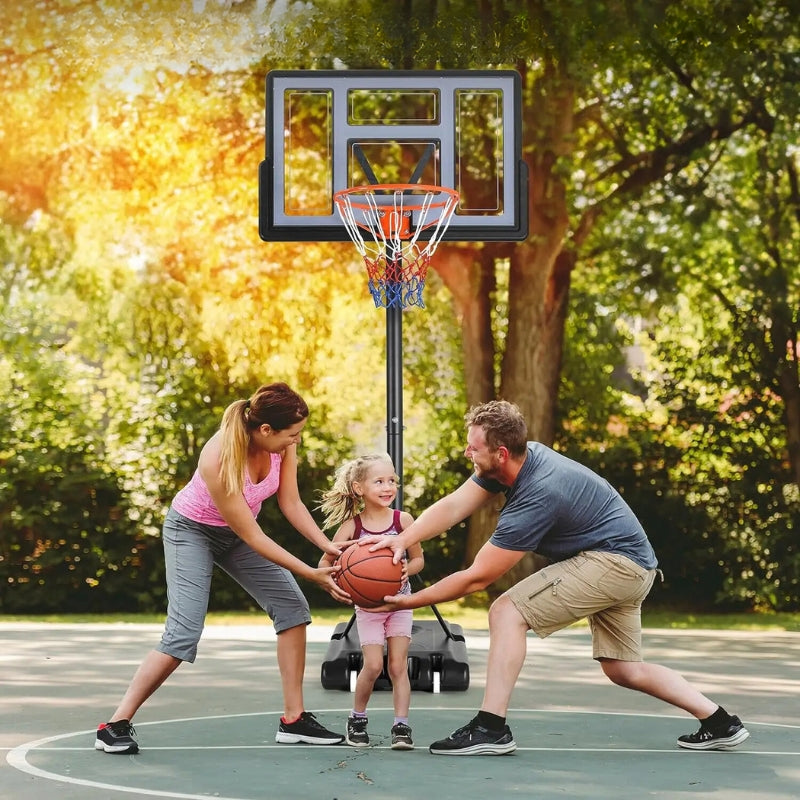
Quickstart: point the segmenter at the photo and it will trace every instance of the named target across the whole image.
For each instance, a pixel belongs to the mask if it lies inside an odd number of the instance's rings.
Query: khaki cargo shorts
[[[641,661],[641,605],[651,588],[658,570],[643,568],[625,556],[597,551],[584,551],[569,559],[547,565],[509,589],[506,594],[535,633],[542,639],[582,618],[588,618],[593,641],[593,659],[607,658],[628,661]]]

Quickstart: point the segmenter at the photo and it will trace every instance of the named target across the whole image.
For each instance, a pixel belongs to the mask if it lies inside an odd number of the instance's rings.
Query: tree
[[[530,236],[520,244],[441,248],[434,266],[452,293],[469,358],[464,361],[468,403],[481,402],[498,394],[518,403],[529,422],[531,437],[552,444],[558,428],[557,401],[571,278],[598,224],[633,202],[649,187],[674,178],[692,164],[710,170],[723,143],[739,131],[771,128],[773,113],[767,110],[767,93],[774,99],[781,95],[767,86],[789,87],[794,84],[790,4],[774,0],[754,10],[737,2],[589,4],[569,1],[406,3],[399,4],[347,3],[347,19],[330,22],[344,7],[338,3],[320,3],[317,16],[298,20],[293,41],[306,41],[302,66],[328,66],[335,55],[350,67],[461,68],[491,65],[514,66],[524,78],[524,157],[529,169]],[[490,307],[496,283],[497,264],[509,263],[508,323],[503,342],[494,341]],[[467,557],[478,549],[491,529],[492,515],[473,519]],[[524,562],[508,580],[529,568]]]
[[[684,497],[685,514],[672,514],[672,531],[663,538],[660,551],[675,564],[692,551],[692,561],[706,565],[705,595],[716,602],[775,609],[796,608],[799,566],[796,538],[800,517],[797,461],[798,373],[798,309],[800,305],[800,272],[797,255],[798,240],[796,132],[787,117],[778,114],[771,130],[743,133],[720,152],[713,171],[687,170],[683,179],[644,195],[638,212],[659,224],[641,227],[628,213],[617,232],[616,260],[645,278],[627,287],[629,314],[639,313],[647,338],[641,345],[650,354],[642,384],[650,402],[660,405],[659,437],[664,444],[671,439],[680,458],[665,459],[673,496]]]
[[[729,507],[759,514],[758,524],[728,552],[758,551],[772,514],[789,520],[795,474],[768,463],[783,451],[747,445],[741,464],[729,455],[698,473],[706,485],[690,506],[679,495],[698,478],[681,473],[683,448],[700,455],[704,446],[684,435],[711,419],[703,403],[710,390],[682,359],[700,361],[695,344],[677,335],[684,323],[675,309],[717,308],[697,325],[698,337],[733,331],[760,383],[715,361],[715,384],[736,383],[742,403],[769,410],[771,442],[788,435],[787,463],[795,465],[794,366],[780,348],[794,333],[796,166],[792,159],[797,97],[791,3],[767,0],[755,8],[736,2],[587,3],[580,1],[370,2],[192,4],[179,13],[165,0],[134,8],[45,0],[36,4],[4,4],[0,18],[9,46],[0,56],[0,80],[9,108],[0,123],[0,197],[10,251],[25,243],[4,265],[5,330],[25,333],[4,340],[6,363],[30,346],[24,380],[39,393],[28,404],[46,409],[47,380],[37,380],[37,358],[67,370],[63,393],[91,404],[89,439],[97,450],[85,470],[123,493],[104,495],[111,509],[125,503],[137,535],[155,531],[164,505],[228,402],[268,376],[292,381],[311,401],[314,431],[305,437],[308,489],[326,485],[332,467],[355,447],[383,447],[383,325],[366,298],[360,266],[348,246],[257,241],[255,169],[263,154],[263,75],[274,67],[517,67],[523,78],[531,237],[519,244],[445,245],[436,256],[424,312],[407,317],[409,499],[425,504],[468,475],[462,455],[464,407],[500,394],[521,404],[535,437],[597,461],[644,510],[665,492],[688,530],[701,519],[719,544],[729,508],[704,501],[738,467],[742,490]],[[633,339],[624,318],[658,314],[665,337],[653,359],[665,377],[663,383],[621,375],[620,348]],[[744,234],[726,250],[712,240],[722,217],[714,204],[748,211],[742,221],[725,218]],[[492,514],[472,521],[466,559],[483,543]],[[787,495],[784,505],[756,487],[778,477]],[[682,395],[693,400],[662,429],[662,415]],[[668,255],[687,241],[683,283]],[[738,428],[713,440],[722,448],[749,440]],[[719,281],[705,273],[721,252],[727,267]],[[776,546],[789,565],[789,532]],[[707,541],[703,564],[713,573],[713,549]],[[69,436],[59,457],[75,464]],[[758,293],[758,279],[769,274],[769,292]],[[766,577],[775,559],[760,551]],[[43,321],[36,308],[58,309]],[[469,355],[453,367],[458,346]],[[773,227],[753,225],[753,212]]]
[[[0,609],[6,612],[46,612],[67,608],[85,611],[101,607],[136,608],[139,602],[148,603],[154,567],[147,538],[131,524],[132,514],[121,471],[107,461],[102,422],[107,408],[97,387],[94,367],[77,358],[71,349],[76,329],[64,299],[74,297],[66,269],[63,231],[44,222],[19,231],[8,225],[0,225],[0,248],[4,264],[2,300],[0,310],[0,419],[4,433],[0,454]]]
[[[308,398],[313,420],[306,435],[302,478],[311,505],[316,490],[326,486],[335,466],[358,450],[386,446],[381,406],[384,380],[382,317],[366,299],[363,273],[349,245],[265,244],[257,239],[257,164],[263,156],[263,74],[249,67],[263,50],[258,43],[259,5],[239,3],[232,11],[215,5],[176,16],[174,2],[153,2],[145,7],[115,9],[114,4],[43,2],[34,7],[5,5],[0,14],[10,47],[0,55],[0,79],[9,112],[0,121],[5,162],[0,166],[0,199],[9,252],[4,260],[3,363],[15,366],[6,378],[10,398],[25,380],[27,406],[49,410],[48,390],[59,388],[81,408],[80,398],[92,406],[89,414],[76,416],[94,455],[84,462],[76,461],[72,438],[64,446],[54,440],[40,469],[50,473],[49,491],[58,495],[62,470],[46,466],[62,460],[80,475],[83,462],[87,491],[95,484],[109,485],[92,507],[93,520],[106,514],[116,520],[104,534],[83,532],[110,553],[134,540],[153,545],[168,499],[188,477],[205,440],[216,430],[223,408],[264,381],[285,378]],[[59,556],[59,542],[42,533],[47,524],[68,530],[73,523],[63,501],[43,520],[16,460],[5,500],[8,514],[26,516],[36,562]],[[418,422],[415,433],[429,451],[419,457],[418,475],[443,472],[433,459],[438,431],[428,409],[434,402],[424,389],[414,393],[409,409]],[[296,537],[279,515],[266,521],[277,540],[296,546]],[[24,438],[8,438],[4,454],[18,460],[27,450]],[[58,363],[65,374],[62,382],[49,382]],[[51,310],[46,323],[37,318],[37,307]],[[416,476],[411,498],[422,493],[421,478]],[[79,494],[71,477],[65,493]]]

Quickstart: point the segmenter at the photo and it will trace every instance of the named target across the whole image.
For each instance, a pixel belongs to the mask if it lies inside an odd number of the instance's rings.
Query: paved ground
[[[570,629],[544,641],[531,637],[527,662],[508,719],[520,749],[504,757],[450,758],[429,755],[427,745],[470,719],[481,700],[488,643],[486,632],[467,632],[472,685],[466,692],[413,693],[411,720],[417,749],[406,753],[388,749],[391,692],[377,691],[370,702],[370,732],[376,745],[367,749],[276,745],[273,738],[281,708],[274,639],[269,626],[207,628],[196,665],[184,665],[140,711],[135,721],[142,749],[138,756],[110,756],[93,750],[94,729],[114,708],[141,658],[158,638],[160,627],[147,625],[84,626],[0,623],[0,798],[57,798],[61,800],[102,800],[106,798],[191,798],[311,800],[402,800],[438,794],[442,798],[531,797],[546,799],[674,798],[728,800],[788,800],[800,797],[800,634],[647,631],[646,657],[677,669],[746,722],[752,737],[733,752],[690,753],[675,747],[675,737],[696,727],[693,720],[654,699],[610,685],[592,660],[587,629]],[[319,678],[332,628],[311,626],[305,687],[307,704],[327,726],[341,729],[352,700],[348,691],[323,690]]]

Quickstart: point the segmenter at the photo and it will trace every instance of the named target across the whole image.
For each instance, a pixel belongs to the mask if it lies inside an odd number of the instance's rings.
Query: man
[[[484,699],[480,711],[469,723],[429,747],[431,753],[443,755],[500,755],[517,749],[506,719],[511,694],[525,660],[528,629],[543,638],[581,618],[589,618],[594,657],[612,683],[654,696],[695,716],[701,722],[698,732],[680,736],[676,744],[687,749],[729,749],[750,736],[743,724],[669,668],[642,661],[640,608],[658,572],[657,559],[642,526],[617,491],[594,472],[539,443],[527,441],[527,426],[517,406],[505,401],[494,401],[472,408],[465,417],[468,430],[465,454],[474,464],[474,474],[456,490],[433,504],[399,535],[363,541],[373,550],[390,546],[398,562],[406,548],[448,530],[502,492],[507,496],[493,535],[481,549],[471,565],[414,594],[392,596],[380,610],[421,607],[456,599],[485,588],[519,562],[526,552],[536,552],[550,562],[511,588],[493,603],[489,612],[490,643]]]

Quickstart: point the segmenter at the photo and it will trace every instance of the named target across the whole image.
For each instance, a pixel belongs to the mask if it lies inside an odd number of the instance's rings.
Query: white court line
[[[601,747],[592,748],[578,747],[533,747],[517,746],[516,752],[574,752],[615,754],[619,753],[687,755],[688,750],[679,748],[660,749]],[[186,751],[267,750],[308,749],[311,745],[303,744],[277,744],[273,745],[251,745],[167,746],[148,746],[146,751]],[[737,746],[730,750],[704,751],[699,750],[694,752],[735,752],[741,755],[758,756],[800,756],[800,751],[756,751],[743,749]],[[390,745],[369,745],[365,748],[355,749],[343,744],[332,746],[342,752],[346,748],[346,752],[361,753],[371,750],[392,750]],[[85,752],[88,747],[51,747],[43,746],[35,748],[37,752]],[[416,749],[427,750],[427,746],[423,747],[417,746]]]
[[[25,773],[44,779],[73,785],[155,797],[174,798],[181,800],[208,800],[209,794],[195,794],[138,788],[83,779],[52,773],[34,766],[27,761],[29,751],[86,751],[89,747],[46,747],[51,743],[64,739],[82,735],[90,736],[95,734],[95,728],[51,736],[23,744],[9,750],[6,759],[9,765]],[[518,747],[517,752],[599,752],[608,755],[616,753],[635,754],[680,754],[686,757],[688,751],[676,748],[662,749],[554,747],[550,748]],[[657,717],[661,719],[687,719],[683,717],[627,712],[614,712],[556,709],[509,709],[509,716],[516,714],[583,714],[608,716]],[[276,744],[272,745],[157,747],[148,747],[147,750],[180,751],[251,749],[263,750],[307,749],[309,745]],[[241,714],[182,718],[139,723],[137,727],[186,722],[199,722],[218,719],[231,719],[243,717],[278,715],[282,712],[252,712]],[[799,756],[797,752],[762,752],[735,748],[739,756]],[[474,707],[465,708],[443,707],[428,707],[425,711],[469,712],[474,714]],[[756,725],[797,729],[800,725],[774,724],[764,722],[747,722],[751,727]],[[248,798],[214,795],[215,800],[253,800]],[[322,709],[319,713],[346,713],[349,709]],[[343,745],[328,747],[353,753],[353,749]],[[373,711],[391,711],[391,708],[377,708]],[[391,749],[378,746],[370,749]],[[112,755],[118,760],[121,755]],[[131,754],[128,759],[136,759]]]

